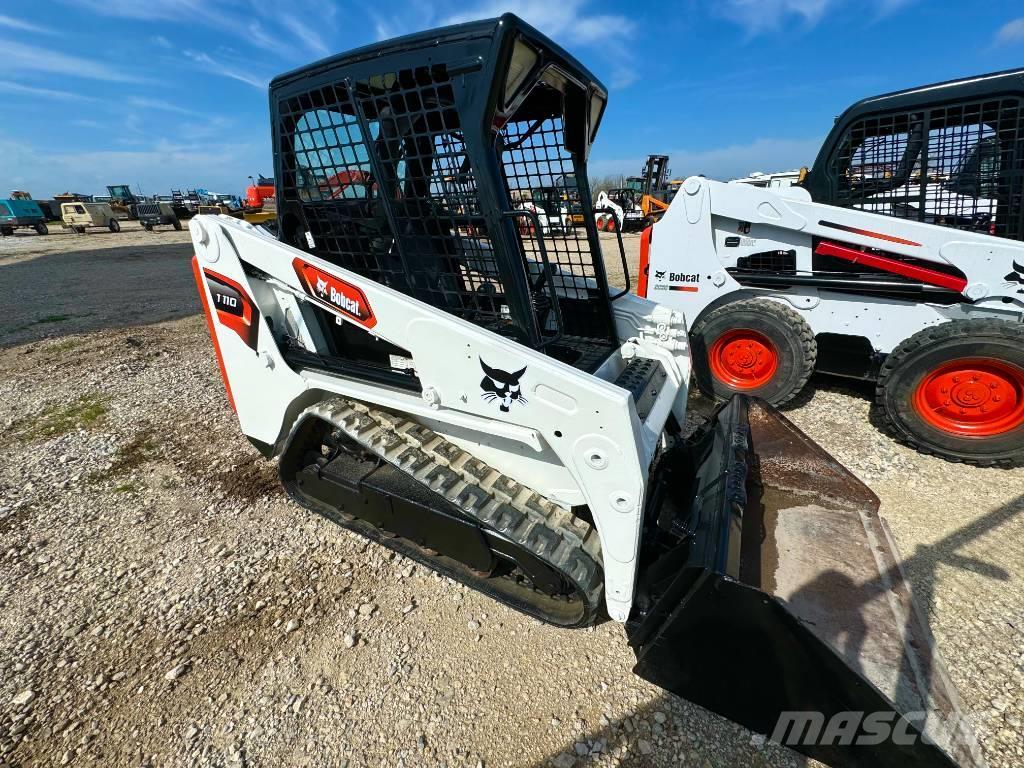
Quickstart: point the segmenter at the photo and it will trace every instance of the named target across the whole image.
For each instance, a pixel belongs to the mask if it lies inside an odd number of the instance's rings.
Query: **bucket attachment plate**
[[[721,409],[708,431],[691,445],[666,454],[656,467],[649,495],[650,546],[645,546],[637,608],[627,629],[639,659],[634,672],[655,684],[833,766],[984,766],[956,693],[937,654],[926,621],[913,603],[894,543],[878,512],[879,502],[872,492],[821,448],[765,402],[736,396]]]

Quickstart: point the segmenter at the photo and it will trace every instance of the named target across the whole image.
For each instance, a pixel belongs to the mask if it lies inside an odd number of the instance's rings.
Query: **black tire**
[[[146,231],[153,231],[154,227],[154,225],[150,222],[146,222],[142,225]]]
[[[176,218],[173,222],[173,226],[175,230],[180,231],[183,229],[181,222],[177,219]]]
[[[82,225],[78,225],[80,226],[75,226],[74,229],[77,234],[84,234],[86,231],[86,226]]]
[[[1024,422],[1012,426],[1017,409],[1011,411],[1006,429],[987,435],[970,434],[977,426],[960,427],[955,422],[959,415],[982,409],[975,389],[966,385],[980,385],[981,398],[1012,391],[1018,404],[1024,409],[1024,325],[1017,322],[992,319],[952,321],[922,330],[905,340],[888,355],[882,367],[876,389],[876,408],[887,431],[897,439],[922,453],[935,455],[949,460],[983,466],[1012,466],[1024,464]],[[959,370],[957,360],[981,362],[985,367],[979,379],[967,377],[963,385],[953,387],[949,404],[953,405],[956,389],[960,389],[961,401],[966,407],[946,410],[944,402],[935,407],[935,397],[941,397],[943,382]],[[1004,396],[999,402],[1010,403]]]
[[[775,301],[766,299],[747,299],[733,302],[717,308],[698,320],[690,332],[690,337],[695,380],[702,393],[717,400],[725,400],[738,393],[762,398],[773,405],[781,405],[792,399],[803,389],[815,366],[817,347],[813,332],[805,320],[795,311]],[[743,331],[753,331],[746,336],[765,340],[769,343],[758,346],[759,351],[754,351],[751,371],[760,371],[764,377],[763,381],[727,380],[719,375],[734,344],[742,345],[746,338],[739,338]],[[763,355],[774,355],[774,371],[765,362]],[[711,361],[714,353],[719,362]]]
[[[114,233],[119,232],[121,228],[119,222],[116,218],[110,220],[108,226],[110,231]]]
[[[40,235],[47,235],[49,232],[47,225],[43,222],[38,222],[34,227],[35,231]]]

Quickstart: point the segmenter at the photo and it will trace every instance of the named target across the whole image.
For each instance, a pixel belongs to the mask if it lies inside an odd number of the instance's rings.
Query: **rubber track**
[[[889,353],[882,364],[876,384],[875,403],[887,432],[895,439],[922,454],[940,456],[948,461],[983,467],[1013,467],[1021,465],[1021,460],[1016,458],[992,459],[977,459],[935,450],[917,441],[889,415],[884,402],[885,389],[896,367],[902,364],[906,358],[923,346],[953,338],[995,335],[1004,337],[1016,333],[1024,344],[1024,327],[1012,321],[989,318],[980,318],[969,320],[957,320],[944,323],[921,330],[903,341]]]
[[[600,542],[597,532],[590,524],[476,458],[423,425],[395,414],[342,398],[332,398],[310,407],[303,413],[327,422],[369,451],[377,455],[459,508],[462,512],[528,550],[570,579],[588,602],[591,619],[595,618],[599,610],[603,587],[603,574],[600,564]]]

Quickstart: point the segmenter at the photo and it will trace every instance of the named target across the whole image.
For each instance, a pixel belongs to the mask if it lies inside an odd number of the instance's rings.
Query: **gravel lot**
[[[634,678],[623,630],[612,622],[584,631],[560,631],[540,625],[333,526],[283,500],[273,469],[243,439],[225,397],[192,284],[187,233],[128,231],[117,234],[21,236],[0,240],[0,424],[5,450],[0,482],[0,764],[18,765],[575,766],[593,765],[802,766],[808,762],[783,748],[758,745],[749,732]],[[818,379],[787,415],[876,491],[955,683],[974,719],[991,766],[1024,765],[1024,470],[974,469],[918,455],[879,433],[869,422],[869,390]],[[636,259],[638,237],[626,236],[630,255]]]

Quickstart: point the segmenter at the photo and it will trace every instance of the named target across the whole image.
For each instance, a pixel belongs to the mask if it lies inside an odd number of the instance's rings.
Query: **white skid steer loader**
[[[1022,70],[900,92],[858,102],[838,120],[803,187],[773,190],[690,177],[661,221],[642,234],[639,293],[685,314],[690,329],[695,380],[703,392],[721,400],[740,392],[781,405],[797,395],[814,370],[877,382],[876,403],[886,427],[898,438],[921,451],[984,466],[1024,463],[1024,191],[1024,74]]]
[[[283,486],[296,503],[533,616],[564,628],[588,625],[605,616],[625,624],[641,676],[765,734],[794,711],[832,719],[850,711],[876,713],[899,738],[801,739],[795,748],[838,766],[974,766],[982,763],[931,639],[910,597],[897,555],[870,491],[763,401],[735,397],[695,436],[682,436],[691,364],[683,315],[624,291],[609,295],[589,194],[585,162],[608,96],[604,86],[566,52],[512,15],[392,40],[322,61],[274,79],[270,89],[279,236],[222,215],[192,219],[195,275],[228,394],[246,437],[268,457],[277,457]],[[565,199],[581,199],[585,226],[545,233],[533,212],[513,209],[522,192],[557,182]],[[359,194],[332,195],[330,179],[360,177]]]

